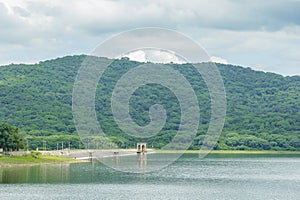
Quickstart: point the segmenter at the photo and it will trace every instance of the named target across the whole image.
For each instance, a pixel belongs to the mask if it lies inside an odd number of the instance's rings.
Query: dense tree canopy
[[[26,141],[23,136],[24,135],[19,134],[18,129],[18,128],[4,124],[0,124],[0,148],[4,150],[2,151],[15,151],[26,148]]]
[[[227,95],[227,113],[225,127],[215,149],[249,149],[300,150],[300,76],[286,77],[271,73],[260,72],[237,66],[217,64],[224,81]],[[81,63],[87,56],[68,56],[31,65],[15,64],[0,67],[0,121],[19,127],[21,132],[25,134],[31,149],[38,147],[42,148],[45,143],[49,149],[69,147],[74,148],[84,148],[74,126],[72,111],[72,92],[74,81]],[[168,143],[175,136],[180,120],[180,106],[176,97],[168,88],[154,84],[148,84],[137,89],[130,100],[130,113],[134,121],[141,126],[146,125],[150,122],[149,109],[153,104],[160,104],[164,106],[168,117],[164,128],[155,136],[145,139],[150,145],[159,148]],[[136,142],[140,140],[125,133],[118,127],[112,115],[110,100],[115,85],[122,75],[140,64],[140,63],[125,59],[114,60],[105,72],[99,82],[96,94],[96,109],[98,120],[103,130],[114,144],[122,148],[133,147]],[[169,64],[167,65],[179,71],[189,82],[193,88],[198,99],[200,107],[200,124],[197,135],[190,149],[199,149],[207,130],[210,118],[210,99],[207,87],[202,78],[198,76],[194,68],[188,64]],[[104,148],[113,145],[106,139],[96,136],[89,144],[95,147]]]

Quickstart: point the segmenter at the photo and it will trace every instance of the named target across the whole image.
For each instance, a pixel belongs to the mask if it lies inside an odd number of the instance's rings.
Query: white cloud
[[[263,66],[264,70],[267,71],[279,73],[285,75],[300,75],[300,56],[300,26],[289,26],[280,30],[272,32],[266,31],[243,31],[223,30],[215,29],[203,30],[195,33],[194,35],[200,35],[197,39],[206,49],[210,54],[219,55],[226,58],[232,64],[252,67],[253,66]]]
[[[127,57],[131,60],[141,62],[149,62],[147,61],[154,63],[176,63],[181,64],[186,63],[185,61],[174,53],[173,52],[156,49],[145,49],[143,50],[137,50],[121,56],[122,57]]]
[[[263,65],[254,65],[256,66],[251,66],[252,69],[257,71],[270,72],[274,72],[272,69],[272,67]]]
[[[142,50],[138,50],[138,51],[131,52],[128,54],[123,55],[122,57],[126,57],[133,61],[143,62],[147,62],[146,55],[147,54],[143,51]]]
[[[187,63],[182,59],[173,52],[168,51],[156,50],[148,50],[147,53],[147,60],[154,63],[171,63],[171,62],[180,64]]]
[[[225,59],[218,57],[212,56],[210,59],[211,62],[219,63],[224,64],[228,64],[228,61]]]

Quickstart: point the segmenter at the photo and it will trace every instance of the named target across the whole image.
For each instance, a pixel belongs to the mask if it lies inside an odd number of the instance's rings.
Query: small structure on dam
[[[137,143],[137,153],[146,153],[147,151],[147,143]]]

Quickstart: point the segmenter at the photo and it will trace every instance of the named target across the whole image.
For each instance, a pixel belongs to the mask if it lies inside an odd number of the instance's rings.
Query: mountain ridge
[[[223,78],[227,95],[227,114],[225,126],[221,137],[214,149],[267,149],[280,150],[284,149],[295,150],[300,150],[300,101],[300,76],[285,76],[269,72],[256,71],[250,68],[216,63]],[[80,55],[76,56],[67,56],[40,62],[35,64],[15,64],[0,66],[0,122],[16,126],[28,137],[30,148],[41,147],[43,141],[47,141],[48,148],[55,149],[58,142],[70,142],[72,147],[77,148],[83,147],[75,129],[72,115],[71,104],[73,84],[79,68],[87,55]],[[174,116],[167,123],[166,127],[155,137],[148,140],[154,147],[159,148],[166,144],[174,135],[179,123],[178,104],[170,92],[157,86],[148,86],[138,90],[132,98],[131,114],[137,124],[142,125],[149,123],[148,108],[156,100],[165,105],[168,101],[172,102],[168,109],[168,116]],[[132,147],[138,139],[130,137],[117,128],[111,117],[107,101],[117,77],[141,63],[121,59],[112,61],[112,70],[106,73],[107,88],[100,84],[97,90],[97,117],[104,130],[108,133],[110,140],[120,147]],[[210,116],[209,111],[210,104],[204,102],[209,100],[209,94],[201,77],[196,77],[190,64],[166,64],[181,72],[192,84],[193,88],[197,88],[197,96],[203,105],[200,116],[204,116],[201,122],[202,128],[199,128],[198,133],[190,149],[198,149],[205,135]],[[103,143],[104,138],[95,138],[96,143],[104,148],[109,142]],[[155,95],[150,98],[142,93]],[[167,96],[171,99],[164,99],[159,96]]]

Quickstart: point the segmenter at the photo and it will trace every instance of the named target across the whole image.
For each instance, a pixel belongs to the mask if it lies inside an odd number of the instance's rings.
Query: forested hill
[[[249,149],[300,150],[300,76],[286,77],[277,74],[254,71],[249,68],[227,65],[217,64],[225,83],[227,98],[227,114],[225,126],[221,137],[214,149]],[[47,144],[47,148],[56,149],[58,143],[63,142],[77,148],[82,147],[74,125],[72,113],[72,93],[74,81],[81,63],[87,56],[68,56],[31,65],[21,64],[17,65],[13,64],[0,67],[0,122],[16,126],[25,134],[29,141],[30,148],[43,147],[43,140]],[[140,125],[146,125],[150,121],[148,111],[150,106],[156,103],[164,105],[166,109],[168,118],[164,128],[154,137],[146,139],[147,142],[157,148],[161,147],[168,143],[176,133],[180,119],[180,108],[177,99],[167,88],[154,84],[141,87],[133,95],[130,102],[130,113],[135,122]],[[114,143],[120,147],[132,147],[138,140],[122,132],[118,127],[112,117],[110,105],[110,99],[113,88],[119,78],[126,72],[140,64],[126,59],[115,60],[104,74],[98,85],[96,100],[96,109],[99,122],[104,131]],[[195,69],[188,64],[169,64],[185,76],[194,88],[200,104],[201,125],[197,135],[190,149],[198,149],[206,133],[210,117],[210,103],[208,91],[202,79],[196,75]],[[99,137],[95,137],[93,144],[100,148],[105,148],[108,142]]]

